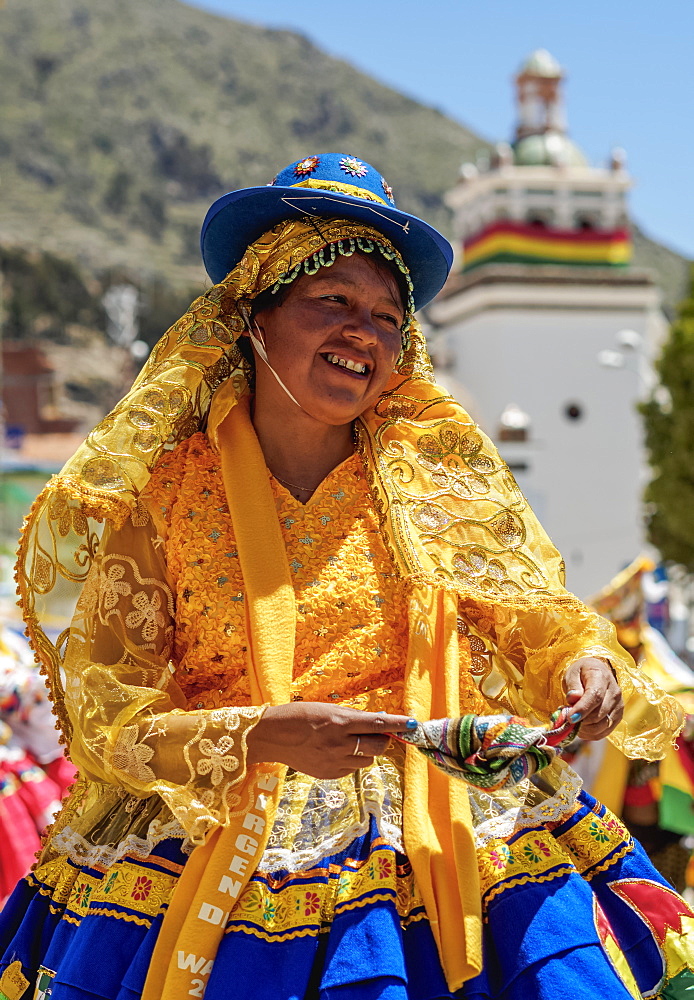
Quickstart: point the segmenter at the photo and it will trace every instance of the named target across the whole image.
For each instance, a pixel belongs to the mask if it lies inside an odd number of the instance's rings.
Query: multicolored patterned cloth
[[[398,738],[417,747],[435,765],[453,777],[461,779],[476,787],[489,790],[513,786],[547,766],[557,754],[557,749],[571,742],[576,736],[579,724],[570,722],[570,709],[565,707],[552,715],[553,725],[549,729],[529,726],[526,719],[515,716],[500,715],[486,716],[467,715],[453,719],[444,718],[421,723],[410,733],[400,733]]]

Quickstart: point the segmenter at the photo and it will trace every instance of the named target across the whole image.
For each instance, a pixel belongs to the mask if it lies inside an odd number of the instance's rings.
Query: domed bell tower
[[[452,211],[457,264],[440,296],[426,310],[435,355],[448,360],[439,381],[467,397],[475,418],[498,443],[502,455],[566,561],[568,587],[584,598],[597,591],[638,554],[643,543],[642,514],[643,462],[640,422],[634,405],[644,392],[643,374],[667,327],[651,274],[632,268],[627,195],[631,183],[622,150],[613,150],[605,166],[593,167],[569,135],[563,106],[564,70],[548,52],[538,49],[523,63],[515,77],[518,118],[512,143],[500,142],[491,155],[485,149],[474,163],[463,163],[458,181],[445,198]],[[602,367],[598,357],[613,354],[627,332],[636,344],[620,369]]]
[[[561,83],[564,77],[563,70],[555,59],[545,50],[537,50],[523,65],[516,77],[518,112],[518,122],[516,132],[516,143],[527,136],[546,134],[552,132],[565,133],[565,123],[562,104]]]

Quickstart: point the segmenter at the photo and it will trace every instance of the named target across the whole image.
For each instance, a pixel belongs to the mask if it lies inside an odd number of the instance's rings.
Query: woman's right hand
[[[340,778],[372,763],[374,757],[385,752],[389,742],[389,734],[405,731],[413,726],[413,721],[406,716],[365,712],[354,709],[317,702],[295,702],[287,704],[268,707],[260,720],[249,733],[247,739],[247,760],[249,764],[276,762],[285,764],[297,771],[322,779]]]

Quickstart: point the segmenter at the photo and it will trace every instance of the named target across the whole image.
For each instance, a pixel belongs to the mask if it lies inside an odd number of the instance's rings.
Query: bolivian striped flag
[[[661,796],[659,806],[660,825],[664,828],[683,835],[694,835],[694,755],[692,743],[680,736],[675,742],[675,747],[669,749],[660,766]]]
[[[628,230],[623,228],[609,231],[587,230],[562,230],[502,220],[490,225],[464,245],[463,268],[468,270],[481,264],[491,262],[551,264],[571,264],[595,266],[627,266],[631,258],[631,242]]]

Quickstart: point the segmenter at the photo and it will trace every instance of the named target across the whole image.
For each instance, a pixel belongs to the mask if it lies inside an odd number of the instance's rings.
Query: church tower
[[[626,267],[631,257],[626,198],[630,183],[622,150],[613,150],[607,170],[590,167],[581,149],[568,137],[562,103],[563,70],[548,52],[539,49],[523,64],[516,78],[518,118],[514,144],[499,143],[489,163],[482,157],[477,165],[463,164],[459,183],[446,200],[455,213],[455,234],[462,252],[463,268],[468,269],[490,262]]]
[[[613,150],[605,167],[593,167],[568,134],[563,105],[564,70],[548,52],[539,49],[524,62],[516,76],[517,122],[512,143],[499,142],[491,155],[481,154],[475,163],[463,163],[457,183],[445,198],[452,211],[457,263],[442,293],[427,311],[441,381],[469,404],[475,418],[492,437],[567,563],[567,586],[584,598],[596,592],[639,552],[643,543],[641,499],[644,466],[637,403],[647,387],[650,360],[667,328],[651,273],[632,268],[627,196],[631,183],[622,150]]]
[[[518,107],[518,121],[516,133],[516,143],[527,136],[554,134],[563,134],[565,130],[561,85],[564,75],[560,66],[546,50],[537,50],[520,69],[516,78]]]

